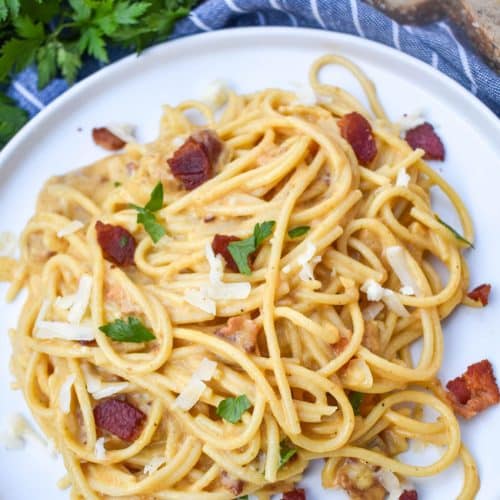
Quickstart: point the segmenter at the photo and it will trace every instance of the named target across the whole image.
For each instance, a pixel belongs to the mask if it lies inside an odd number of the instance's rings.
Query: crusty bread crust
[[[372,5],[400,23],[405,24],[423,24],[435,21],[446,16],[465,31],[471,41],[493,69],[500,73],[500,0],[363,0],[368,4]]]
[[[443,16],[444,13],[442,0],[364,0],[400,23],[405,24],[423,24],[435,21]]]
[[[470,39],[476,47],[483,55],[489,64],[498,72],[500,72],[500,1],[496,0],[447,0],[447,12],[451,20],[464,29]]]

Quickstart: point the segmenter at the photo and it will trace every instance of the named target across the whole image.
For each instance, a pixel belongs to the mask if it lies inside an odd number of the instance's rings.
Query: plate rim
[[[474,111],[486,122],[487,126],[492,127],[500,134],[500,121],[493,111],[489,108],[477,97],[453,79],[432,66],[411,55],[376,41],[354,35],[313,28],[280,26],[253,26],[249,27],[235,27],[188,35],[166,41],[148,48],[141,54],[142,58],[151,58],[163,51],[173,51],[192,44],[203,43],[205,38],[212,42],[224,42],[227,38],[264,35],[278,38],[293,35],[309,37],[331,41],[347,42],[379,52],[404,64],[416,67],[425,73],[425,77],[437,80],[442,85],[449,88],[464,99],[464,104]],[[22,127],[0,152],[0,170],[3,165],[31,135],[43,121],[87,88],[126,66],[133,64],[137,57],[137,53],[133,53],[105,66],[77,82],[66,91],[59,95],[41,110]],[[495,149],[495,141],[488,141],[489,145]]]

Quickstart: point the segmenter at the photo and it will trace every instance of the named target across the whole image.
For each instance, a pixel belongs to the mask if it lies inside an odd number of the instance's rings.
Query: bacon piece
[[[424,150],[425,152],[424,158],[431,160],[439,160],[443,161],[445,158],[445,151],[444,146],[441,140],[434,130],[434,128],[430,123],[426,122],[406,132],[405,139],[410,146],[414,149],[420,148]]]
[[[461,405],[465,405],[472,397],[471,393],[463,377],[459,377],[452,380],[447,383],[447,389],[452,393],[454,397]]]
[[[464,374],[448,382],[446,386],[448,390],[447,396],[455,412],[464,418],[469,419],[491,406],[500,402],[500,392],[496,382],[491,363],[486,359],[469,366]]]
[[[208,157],[210,163],[213,165],[216,163],[222,150],[222,143],[217,135],[214,131],[206,129],[194,133],[191,137],[197,142],[202,145]]]
[[[340,337],[338,341],[334,344],[330,345],[333,349],[335,357],[339,356],[347,346],[348,345],[350,340],[346,337]]]
[[[363,115],[357,112],[353,112],[343,116],[337,123],[340,129],[342,137],[348,141],[352,148],[360,164],[366,166],[374,159],[377,153],[377,148],[372,131],[372,127]]]
[[[96,426],[113,434],[125,441],[131,442],[137,438],[141,430],[142,424],[146,417],[144,413],[134,406],[127,402],[117,398],[110,398],[104,400],[96,405],[93,410]]]
[[[227,489],[234,495],[238,495],[242,492],[244,483],[239,479],[234,478],[225,471],[222,471],[221,476],[221,482],[223,486]]]
[[[404,490],[399,497],[399,500],[418,500],[418,494],[416,490]]]
[[[215,332],[216,335],[232,342],[242,348],[247,352],[254,352],[257,344],[257,336],[260,329],[256,322],[250,319],[248,315],[242,315],[228,319],[227,326],[217,329]]]
[[[216,234],[212,241],[212,248],[215,254],[220,254],[224,259],[228,268],[235,272],[239,272],[238,267],[231,254],[229,251],[228,246],[231,242],[240,241],[240,238],[234,236],[226,235]]]
[[[471,291],[466,295],[473,300],[482,302],[483,307],[487,305],[489,300],[489,296],[491,289],[491,284],[482,284]]]
[[[78,341],[80,345],[91,347],[95,347],[98,345],[96,341],[94,340],[82,340]]]
[[[182,146],[176,150],[172,158],[167,160],[173,174],[177,178],[181,181],[186,189],[191,190],[202,184],[212,176],[214,166],[219,156],[222,149],[222,144],[215,132],[208,130],[203,130],[190,136]]]
[[[95,143],[105,149],[113,151],[121,149],[125,146],[126,142],[112,133],[110,130],[104,127],[98,128],[93,128],[92,132],[92,136]]]
[[[98,242],[101,248],[105,259],[119,266],[128,266],[134,264],[134,255],[136,247],[136,242],[132,234],[124,228],[120,226],[116,226],[109,224],[105,224],[98,220],[95,226]]]
[[[301,488],[297,489],[296,487],[296,489],[286,492],[283,493],[282,500],[307,500],[305,490]]]

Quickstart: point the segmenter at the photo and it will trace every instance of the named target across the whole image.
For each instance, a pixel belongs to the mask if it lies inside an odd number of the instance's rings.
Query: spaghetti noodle
[[[227,90],[224,108],[216,113],[206,104],[192,100],[164,110],[158,139],[147,145],[129,143],[124,150],[80,171],[49,180],[40,195],[37,210],[22,234],[20,262],[4,261],[0,275],[11,279],[10,299],[26,286],[29,295],[12,338],[12,369],[35,418],[63,455],[74,498],[122,497],[180,499],[221,499],[254,493],[262,499],[294,487],[312,459],[324,458],[323,486],[345,486],[355,499],[371,488],[375,499],[386,493],[390,481],[403,491],[405,478],[438,475],[458,458],[464,462],[465,479],[458,499],[473,499],[479,482],[474,462],[461,442],[458,421],[442,397],[435,379],[443,358],[442,321],[466,298],[468,269],[461,251],[473,237],[471,221],[456,192],[423,161],[424,150],[411,148],[385,114],[374,87],[358,67],[340,56],[326,55],[313,64],[309,77],[317,103],[301,103],[293,92],[273,89],[242,96]],[[166,164],[184,142],[202,129],[214,130],[224,146],[212,177],[188,192]],[[339,128],[339,118],[354,112],[368,120],[377,154],[363,165]],[[98,222],[123,229],[137,241],[132,266],[107,259],[95,228]],[[325,65],[343,65],[357,78],[368,99],[370,111],[345,90],[320,82],[319,74]],[[430,188],[438,186],[455,206],[465,234],[462,242],[437,220],[430,203]],[[251,246],[244,258],[251,273],[230,269],[211,245],[217,234]],[[445,447],[440,459],[429,465],[414,466],[397,459],[412,439]],[[109,336],[110,326],[140,329],[145,340],[131,342]],[[366,489],[356,479],[356,468],[365,467],[370,475]],[[434,264],[436,258],[448,268],[448,280],[443,284]],[[154,207],[152,191],[161,181],[161,206]],[[409,347],[421,340],[421,351],[415,363]],[[204,118],[203,128],[188,118],[194,110]],[[148,223],[165,228],[155,239],[148,229]],[[434,422],[425,418],[425,408],[440,415]]]

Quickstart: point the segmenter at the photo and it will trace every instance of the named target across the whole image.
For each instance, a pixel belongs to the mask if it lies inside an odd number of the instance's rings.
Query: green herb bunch
[[[44,88],[55,76],[60,75],[71,84],[75,81],[84,58],[93,58],[104,63],[108,62],[108,47],[118,46],[139,52],[146,47],[167,38],[177,20],[187,15],[197,0],[146,0],[142,1],[124,0],[0,0],[0,90],[6,88],[12,76],[31,64],[36,64],[38,75],[38,88]],[[7,142],[27,120],[26,112],[16,107],[11,99],[0,91],[0,148]]]

